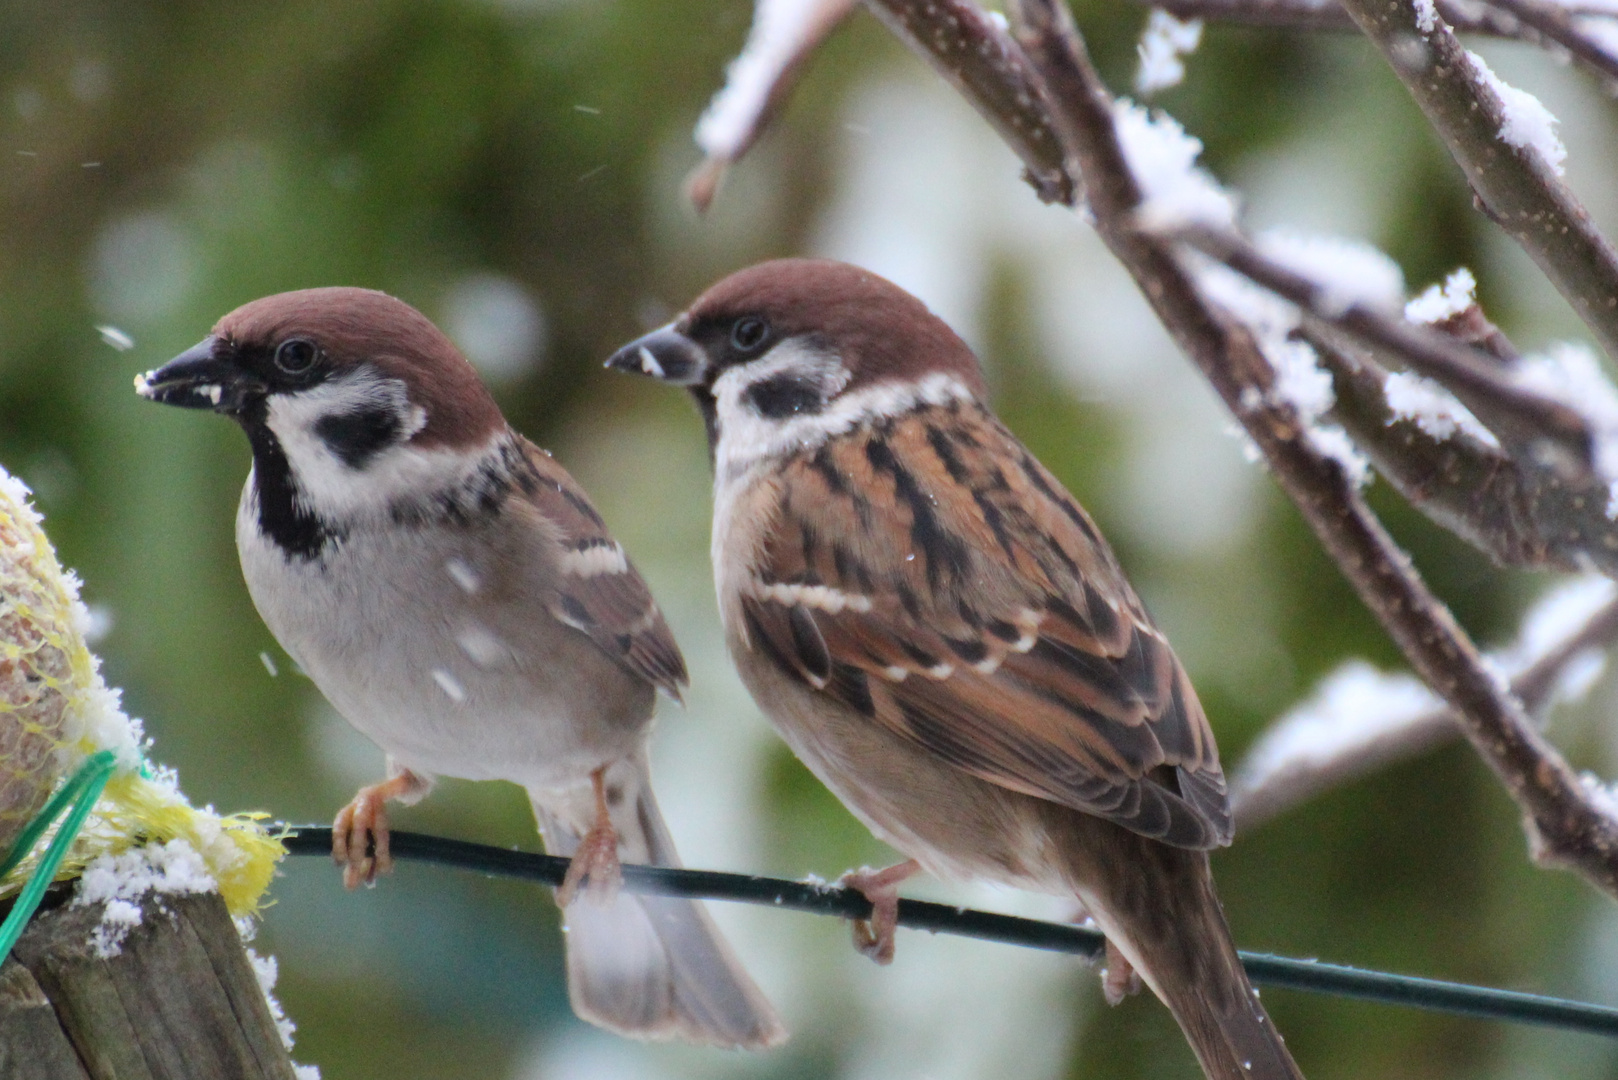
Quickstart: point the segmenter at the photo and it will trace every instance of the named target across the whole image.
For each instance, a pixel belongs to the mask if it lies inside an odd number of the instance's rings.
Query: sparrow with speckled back
[[[429,320],[404,302],[368,289],[320,288],[268,296],[228,313],[201,343],[136,381],[137,392],[156,402],[223,413],[244,428],[254,457],[238,508],[236,534],[241,566],[256,607],[277,639],[345,718],[386,752],[389,780],[363,789],[334,824],[334,853],[351,888],[389,867],[386,801],[417,802],[437,776],[508,780],[526,788],[549,851],[574,858],[557,898],[564,911],[570,997],[579,1016],[624,1035],[742,1047],[771,1047],[786,1038],[780,1022],[697,901],[618,893],[619,859],[674,867],[679,861],[651,790],[646,746],[658,689],[677,700],[686,679],[685,663],[653,598],[583,491],[552,457],[512,430],[470,364]]]
[[[1108,938],[1107,997],[1115,1002],[1140,975],[1173,1013],[1210,1079],[1291,1080],[1302,1076],[1244,973],[1215,892],[1206,851],[1231,842],[1231,816],[1213,735],[1189,679],[1086,512],[990,411],[977,357],[951,329],[906,291],[860,268],[822,260],[784,260],[755,266],[716,283],[671,324],[623,347],[607,364],[689,389],[706,423],[715,472],[712,556],[727,644],[746,686],[794,751],[863,822],[910,861],[845,878],[873,901],[871,927],[856,926],[856,943],[882,963],[892,958],[898,883],[920,868],[949,879],[979,878],[1078,898]]]

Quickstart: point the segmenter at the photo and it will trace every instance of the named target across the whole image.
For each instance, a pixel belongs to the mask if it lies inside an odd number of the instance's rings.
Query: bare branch
[[[1605,88],[1611,93],[1618,88],[1618,58],[1605,50],[1579,29],[1570,10],[1558,3],[1548,3],[1543,0],[1483,0],[1487,5],[1507,12],[1523,25],[1564,49],[1574,60],[1604,77]]]
[[[1422,20],[1412,0],[1341,0],[1343,6],[1383,53],[1465,173],[1482,209],[1522,246],[1590,328],[1609,356],[1618,359],[1618,253],[1593,225],[1587,212],[1560,178],[1558,170],[1531,146],[1514,146],[1502,140],[1508,109],[1475,60],[1441,19]]]
[[[1041,101],[1038,85],[1028,66],[1028,60],[999,24],[973,3],[951,0],[936,5],[915,0],[864,0],[869,10],[967,99],[1025,163],[1025,177],[1043,201],[1073,205],[1083,197],[1074,189],[1079,177],[1066,168],[1064,152]]]
[[[1344,305],[1330,295],[1326,287],[1268,257],[1236,232],[1191,225],[1173,231],[1173,238],[1184,241],[1369,346],[1391,352],[1411,368],[1444,384],[1520,458],[1529,462],[1553,461],[1566,479],[1589,480],[1592,468],[1593,438],[1585,419],[1570,407],[1513,385],[1506,377],[1496,356],[1468,348],[1449,336],[1382,313],[1355,301]]]
[[[1382,676],[1365,666],[1347,666],[1323,682],[1320,694],[1330,694],[1358,682],[1374,686],[1347,707],[1382,707],[1382,716],[1321,716],[1317,701],[1277,720],[1251,748],[1234,775],[1231,787],[1232,808],[1239,830],[1255,827],[1329,790],[1453,740],[1460,733],[1452,712],[1429,695],[1427,703],[1399,683],[1397,676]],[[1511,686],[1530,714],[1543,715],[1577,662],[1618,642],[1618,601],[1607,601],[1574,632],[1544,646],[1512,680]],[[1355,730],[1319,732],[1320,721],[1350,723]]]

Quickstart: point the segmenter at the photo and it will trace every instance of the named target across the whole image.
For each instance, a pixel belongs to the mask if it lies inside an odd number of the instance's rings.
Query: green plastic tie
[[[25,828],[0,866],[0,878],[16,866],[68,805],[72,804],[62,824],[0,928],[0,965],[4,962],[40,903],[57,870],[116,768],[116,758],[112,751],[102,750],[90,756]]]

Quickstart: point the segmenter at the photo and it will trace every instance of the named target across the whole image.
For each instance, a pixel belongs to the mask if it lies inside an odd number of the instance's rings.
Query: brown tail
[[[1214,887],[1206,853],[1171,847],[1092,817],[1069,850],[1079,894],[1102,929],[1174,1015],[1209,1080],[1304,1080],[1301,1072],[1263,1008],[1241,964]]]

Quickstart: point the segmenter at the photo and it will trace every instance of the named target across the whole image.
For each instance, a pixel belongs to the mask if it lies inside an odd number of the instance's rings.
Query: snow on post
[[[19,856],[0,880],[0,900],[22,891],[54,837],[54,825],[25,852],[10,851],[53,793],[91,755],[111,750],[117,768],[56,872],[57,880],[77,880],[72,902],[35,916],[15,945],[7,985],[36,983],[32,971],[50,969],[50,977],[30,992],[50,1000],[62,1031],[24,1032],[0,1024],[0,1062],[33,1052],[46,1039],[58,1060],[124,1060],[160,1043],[164,1053],[203,1054],[198,1074],[282,1077],[275,1061],[250,1048],[260,1027],[276,1032],[270,1003],[243,1002],[241,986],[258,987],[241,943],[284,849],[253,814],[224,816],[188,803],[172,770],[148,767],[142,725],[123,711],[118,690],[107,687],[84,637],[93,620],[79,596],[80,581],[60,566],[24,484],[0,467],[0,858]],[[142,929],[137,955],[124,956],[125,942]],[[308,1069],[294,1075],[304,1080],[318,1074]]]

